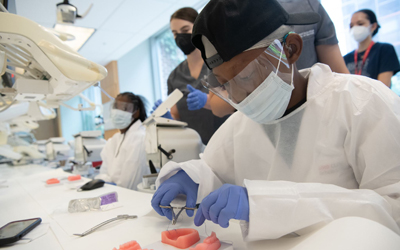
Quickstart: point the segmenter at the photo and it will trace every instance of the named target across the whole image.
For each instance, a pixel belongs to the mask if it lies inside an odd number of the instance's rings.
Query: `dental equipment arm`
[[[199,159],[199,155],[203,149],[203,145],[200,137],[198,133],[192,129],[186,127],[188,123],[168,119],[161,117],[163,115],[183,97],[183,93],[176,88],[168,97],[165,101],[161,103],[153,113],[142,123],[146,128],[145,148],[149,165],[153,165],[157,168],[161,168],[166,163],[171,160],[179,162],[195,159]]]
[[[10,96],[20,101],[30,101],[45,100],[49,107],[57,107],[62,103],[72,98],[104,78],[107,74],[106,69],[102,66],[88,60],[84,58],[67,46],[57,37],[45,28],[30,20],[20,16],[9,13],[0,12],[0,51],[5,54],[7,65],[16,68],[20,68],[24,70],[22,74],[8,68],[4,71],[19,75],[13,87],[16,91],[12,95],[9,93],[5,93],[5,89],[0,89],[1,94]]]

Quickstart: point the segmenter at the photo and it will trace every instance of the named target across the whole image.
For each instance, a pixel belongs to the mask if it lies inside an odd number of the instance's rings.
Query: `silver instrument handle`
[[[133,219],[138,217],[136,215],[132,215],[122,214],[124,215],[119,215],[116,217],[105,221],[93,227],[86,231],[81,234],[73,234],[77,236],[83,237],[93,232],[99,228],[107,224],[117,220],[129,219]]]

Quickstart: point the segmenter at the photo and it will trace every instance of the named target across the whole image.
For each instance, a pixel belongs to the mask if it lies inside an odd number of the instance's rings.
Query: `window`
[[[169,75],[173,69],[178,66],[181,62],[185,60],[185,56],[182,51],[178,48],[176,44],[172,33],[168,27],[162,33],[155,37],[152,44],[154,49],[155,57],[156,62],[155,63],[158,69],[155,75],[156,79],[156,82],[159,82],[161,87],[161,98],[165,98],[168,94],[167,80]]]
[[[170,74],[180,63],[186,59],[186,57],[180,49],[176,46],[175,40],[171,31],[170,31],[169,24],[161,33],[157,34],[151,38],[152,55],[153,67],[153,73],[155,86],[160,86],[160,91],[155,89],[157,99],[159,95],[163,99],[167,98],[168,92],[167,81]],[[195,9],[200,13],[209,0],[198,0],[195,6],[190,6]]]
[[[398,57],[400,54],[400,32],[397,31],[400,29],[400,0],[340,0],[336,1],[328,0],[321,0],[321,2],[327,12],[335,25],[337,35],[341,52],[344,55],[354,50],[357,46],[356,42],[350,36],[349,26],[352,14],[356,11],[362,9],[371,9],[376,15],[379,23],[381,27],[378,33],[374,36],[373,40],[392,44],[395,48]],[[392,89],[396,94],[400,95],[400,73],[399,73],[392,77]]]
[[[95,110],[89,111],[80,111],[81,116],[82,120],[82,131],[100,130],[104,132],[103,129],[103,125],[101,115],[102,117],[102,111],[100,107],[96,106]],[[99,88],[97,87],[92,86],[81,93],[94,103],[96,104],[100,104],[102,103],[101,96],[101,92]],[[79,98],[80,102],[83,106],[85,108],[90,106],[86,101],[81,98]]]

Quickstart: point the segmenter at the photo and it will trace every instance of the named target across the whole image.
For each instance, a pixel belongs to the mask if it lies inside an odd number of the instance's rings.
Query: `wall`
[[[149,38],[118,60],[118,66],[119,84],[120,92],[124,92],[129,91],[134,93],[140,95],[144,96],[147,100],[148,104],[146,108],[149,114],[155,100],[154,82],[153,77],[151,57],[151,51]]]

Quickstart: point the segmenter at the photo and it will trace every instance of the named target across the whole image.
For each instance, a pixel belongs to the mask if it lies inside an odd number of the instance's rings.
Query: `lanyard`
[[[368,47],[364,55],[361,66],[360,70],[358,70],[358,50],[355,50],[354,56],[355,68],[355,74],[357,75],[361,75],[362,70],[364,66],[364,64],[374,43],[372,40]]]

